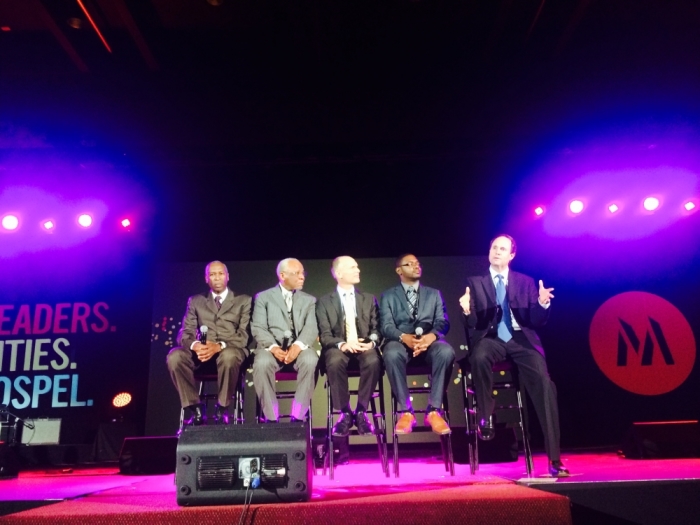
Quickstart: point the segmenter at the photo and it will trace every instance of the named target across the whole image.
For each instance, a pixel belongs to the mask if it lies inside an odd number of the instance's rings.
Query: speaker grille
[[[236,478],[237,462],[237,458],[233,456],[216,456],[214,457],[199,457],[197,467],[197,484],[199,490],[220,490],[233,489]]]
[[[274,454],[270,455],[266,455],[262,457],[262,466],[261,481],[265,486],[273,488],[283,488],[287,486],[288,473],[287,458],[286,454]]]

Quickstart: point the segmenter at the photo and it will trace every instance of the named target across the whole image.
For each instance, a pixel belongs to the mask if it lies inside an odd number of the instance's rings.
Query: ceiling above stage
[[[224,148],[223,157],[240,145],[250,154],[249,144],[284,146],[271,156],[329,154],[334,150],[299,151],[299,144],[363,143],[367,154],[415,153],[416,144],[445,143],[470,141],[467,148],[482,152],[507,147],[532,135],[561,127],[563,118],[579,119],[614,108],[648,107],[650,102],[673,107],[682,99],[694,106],[699,82],[700,4],[691,0],[660,2],[656,0],[401,0],[387,1],[313,0],[1,0],[0,5],[0,60],[3,121],[39,121],[38,113],[75,131],[83,142],[111,127],[125,148],[167,146],[202,148]]]
[[[669,124],[696,130],[700,109],[700,2],[689,0],[331,0],[0,0],[0,152],[61,149],[99,158],[107,152],[133,159],[141,172],[155,178],[159,188],[177,184],[180,197],[201,202],[224,187],[241,202],[236,221],[255,216],[255,194],[273,191],[273,200],[283,201],[285,183],[297,182],[301,192],[320,187],[325,195],[352,180],[354,193],[367,202],[390,195],[395,205],[379,218],[387,224],[404,213],[403,196],[415,195],[443,206],[439,217],[418,216],[417,224],[437,240],[431,245],[417,245],[427,253],[438,255],[477,253],[504,214],[489,185],[495,177],[514,190],[545,148],[570,148],[578,133],[602,128],[611,137],[620,129],[662,130]],[[278,221],[271,217],[245,239],[252,258],[278,256],[267,240],[277,232]],[[208,215],[199,221],[169,216],[165,219],[180,236],[163,242],[175,246],[179,239],[212,246],[215,235],[196,241],[201,224],[214,219]],[[448,224],[490,224],[477,243],[479,250],[443,248],[454,245]],[[315,240],[335,235],[331,224],[306,225],[317,256],[332,256],[334,247],[322,248]],[[352,249],[389,256],[406,245],[405,239],[378,252],[359,239]],[[366,219],[363,227],[371,234],[374,220]],[[316,199],[315,211],[328,211]],[[637,138],[643,143],[648,139],[644,131]]]

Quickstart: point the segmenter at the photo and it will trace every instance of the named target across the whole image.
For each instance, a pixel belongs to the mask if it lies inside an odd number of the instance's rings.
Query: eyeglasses
[[[306,277],[308,273],[309,272],[304,271],[300,271],[288,272],[286,271],[282,273],[284,273],[290,276],[302,276]]]
[[[416,261],[412,261],[414,262],[409,262],[399,265],[402,267],[421,267],[421,266],[420,262]]]

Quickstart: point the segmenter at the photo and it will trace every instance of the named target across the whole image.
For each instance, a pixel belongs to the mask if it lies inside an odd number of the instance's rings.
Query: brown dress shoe
[[[414,415],[410,412],[406,411],[401,416],[397,422],[395,428],[395,434],[406,434],[411,433],[413,428],[416,424],[416,420]]]
[[[429,424],[431,427],[433,432],[439,435],[451,434],[451,430],[447,423],[436,409],[426,414],[424,422],[425,424]]]

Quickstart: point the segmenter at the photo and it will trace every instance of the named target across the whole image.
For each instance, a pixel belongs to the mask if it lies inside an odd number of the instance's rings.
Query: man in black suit
[[[489,257],[490,269],[486,274],[469,278],[465,293],[460,299],[470,352],[469,356],[478,409],[478,434],[481,439],[488,440],[494,437],[493,413],[495,404],[492,394],[492,368],[495,363],[510,357],[518,368],[519,376],[532,400],[544,432],[545,444],[549,459],[549,472],[556,477],[569,476],[568,471],[561,462],[559,444],[559,421],[555,386],[549,376],[541,342],[535,330],[545,325],[550,315],[553,288],[545,288],[541,279],[537,290],[533,279],[525,275],[509,270],[509,265],[516,253],[516,243],[511,236],[503,234],[493,239],[490,246]]]
[[[330,271],[338,284],[336,290],[320,298],[316,305],[316,314],[322,351],[321,358],[324,362],[329,382],[333,406],[343,412],[333,428],[333,436],[347,436],[354,423],[360,435],[373,433],[374,429],[366,414],[368,406],[381,374],[381,361],[376,348],[379,342],[378,319],[378,306],[375,296],[356,289],[354,285],[360,283],[360,270],[356,261],[347,255],[335,258]],[[354,416],[350,404],[347,369],[351,361],[356,362],[360,370],[357,407]],[[373,334],[375,340],[370,340]]]
[[[396,259],[395,270],[401,281],[399,285],[384,292],[380,300],[380,324],[382,333],[387,341],[383,349],[383,357],[388,378],[401,415],[394,428],[397,434],[406,434],[411,432],[416,423],[407,386],[407,363],[412,360],[424,360],[431,368],[431,390],[424,421],[437,434],[450,434],[451,430],[444,419],[442,410],[443,398],[455,358],[455,351],[444,339],[450,326],[442,296],[439,290],[422,285],[419,281],[422,274],[422,266],[413,254],[405,254]],[[416,328],[421,328],[421,334],[416,334]]]
[[[236,389],[240,373],[240,366],[248,354],[247,345],[249,337],[248,330],[251,308],[251,297],[247,295],[236,295],[227,286],[229,278],[227,267],[219,261],[213,261],[205,267],[205,280],[211,290],[207,292],[190,297],[177,339],[179,346],[172,349],[167,356],[167,365],[173,382],[179,394],[182,407],[189,407],[192,414],[190,424],[201,425],[206,419],[204,406],[200,400],[194,378],[194,370],[210,359],[215,358],[218,377],[218,391],[215,418],[215,422],[228,424],[229,420],[227,408]],[[208,327],[206,343],[202,343],[198,337],[199,329],[203,326]]]

